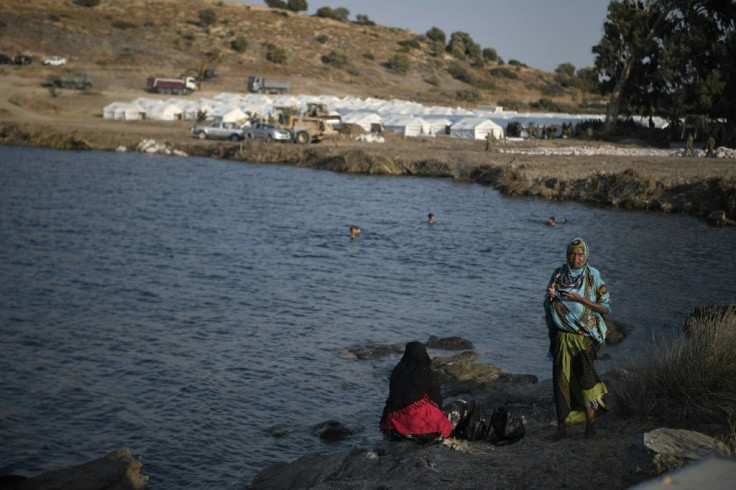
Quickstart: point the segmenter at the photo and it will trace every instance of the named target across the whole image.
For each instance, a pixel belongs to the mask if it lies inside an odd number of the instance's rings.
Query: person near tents
[[[548,284],[544,304],[545,315],[550,341],[549,351],[553,362],[553,391],[558,425],[553,439],[558,440],[567,436],[566,427],[586,421],[585,438],[591,438],[596,434],[595,417],[608,409],[604,397],[608,391],[595,370],[594,361],[606,339],[607,329],[603,316],[610,313],[610,300],[607,288],[598,270],[589,265],[589,247],[582,238],[575,238],[567,244],[565,264],[555,269]]]
[[[490,152],[491,151],[493,138],[492,132],[488,132],[485,139],[486,139],[486,143],[485,150],[486,152]]]
[[[692,133],[688,133],[687,140],[686,138],[685,152],[685,156],[694,156],[694,150],[693,152],[694,144],[694,139]]]
[[[706,151],[706,157],[715,157],[715,153],[714,152],[716,143],[714,138],[713,135],[710,135],[707,140],[704,148]]]

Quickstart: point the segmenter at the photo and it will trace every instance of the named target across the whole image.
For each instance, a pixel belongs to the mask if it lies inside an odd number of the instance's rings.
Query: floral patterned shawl
[[[603,316],[578,302],[563,300],[560,295],[560,291],[576,292],[582,296],[605,307],[610,313],[609,296],[606,285],[601,278],[598,270],[588,265],[589,248],[583,239],[575,238],[568,244],[566,256],[574,248],[581,248],[586,260],[580,269],[573,269],[569,262],[555,270],[549,282],[548,287],[555,287],[555,296],[551,301],[545,295],[545,309],[548,328],[586,335],[601,343],[605,342],[607,329]]]

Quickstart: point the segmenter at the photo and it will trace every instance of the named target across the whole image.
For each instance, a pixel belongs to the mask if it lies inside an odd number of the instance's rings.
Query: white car
[[[259,122],[255,122],[250,128],[246,128],[245,135],[245,139],[257,139],[264,140],[267,142],[278,141],[287,142],[292,141],[292,135],[291,131],[280,127],[274,124]]]
[[[54,56],[50,58],[48,58],[43,60],[42,63],[44,65],[58,66],[65,65],[67,61],[66,58],[58,56]]]

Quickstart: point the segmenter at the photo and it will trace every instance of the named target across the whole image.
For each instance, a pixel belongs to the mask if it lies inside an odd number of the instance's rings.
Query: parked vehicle
[[[62,88],[82,90],[88,90],[94,86],[93,78],[86,71],[81,71],[73,74],[67,74],[53,78],[52,83],[54,86]]]
[[[282,82],[265,79],[259,76],[250,76],[248,80],[248,88],[250,92],[255,93],[284,94],[290,90],[290,82]]]
[[[178,78],[150,77],[147,80],[147,90],[154,93],[169,94],[177,94],[189,95],[196,90],[196,83],[194,78],[190,76],[186,77]]]
[[[244,128],[233,122],[214,121],[212,123],[204,125],[197,125],[191,128],[191,133],[200,139],[215,139],[237,141],[241,141],[246,137]]]
[[[4,54],[1,54],[0,52],[0,64],[13,64],[13,58]]]
[[[281,127],[288,129],[293,136],[294,142],[301,144],[318,143],[328,136],[337,134],[333,127],[324,119],[330,115],[327,112],[326,107],[322,104],[309,104],[308,110],[305,115],[299,115],[299,108],[294,106],[273,106],[274,112],[278,113],[278,121]]]
[[[290,142],[292,139],[292,133],[288,130],[281,127],[275,124],[262,122],[257,122],[246,129],[245,134],[246,139],[252,140],[254,139],[263,140],[267,142],[279,141],[286,142]]]
[[[20,54],[16,54],[13,58],[13,63],[17,65],[30,65],[32,62],[32,56],[18,53]]]
[[[66,64],[67,62],[66,58],[59,56],[52,56],[51,58],[47,58],[42,61],[43,66],[44,65],[57,66],[61,66]]]

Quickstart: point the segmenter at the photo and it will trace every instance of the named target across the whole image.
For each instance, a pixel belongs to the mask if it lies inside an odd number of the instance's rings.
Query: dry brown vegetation
[[[626,413],[645,419],[650,418],[671,426],[686,425],[693,426],[712,423],[731,427],[731,436],[736,420],[736,350],[732,348],[736,340],[736,305],[719,309],[709,309],[691,318],[683,336],[673,341],[662,342],[650,351],[638,356],[632,363],[629,374],[618,387],[616,394],[619,408]],[[733,436],[729,442],[733,449]]]
[[[86,69],[96,78],[98,90],[109,91],[124,87],[142,90],[147,74],[173,75],[200,69],[202,61],[217,53],[223,54],[216,67],[221,76],[205,83],[205,91],[245,92],[247,76],[254,74],[291,80],[294,92],[368,97],[397,98],[454,106],[498,105],[505,101],[528,109],[528,104],[544,99],[572,111],[592,97],[574,88],[560,86],[554,74],[518,65],[500,65],[489,61],[483,67],[472,68],[469,60],[459,61],[446,52],[433,55],[430,41],[421,33],[392,27],[364,25],[267,8],[257,1],[252,5],[214,0],[102,0],[97,7],[82,7],[69,0],[4,0],[0,6],[0,52],[12,55],[19,52],[34,56],[35,62],[31,67],[4,67],[2,72],[33,76],[56,74],[64,68],[39,66],[41,59],[54,55],[66,56],[69,61],[67,69]],[[408,57],[411,66],[406,74],[398,74],[387,67],[389,60],[401,52]],[[467,70],[478,80],[475,87],[453,78],[447,70],[453,64]],[[285,63],[272,63],[265,58],[268,43],[283,48],[288,55]],[[342,53],[347,63],[340,68],[324,62],[322,58],[334,52]],[[476,91],[480,99],[470,104],[458,99],[457,91]],[[200,22],[199,11],[210,9],[217,20],[209,26]],[[247,39],[247,47],[243,52],[233,49],[232,42],[240,37]],[[508,71],[518,78],[514,79],[498,75]]]

